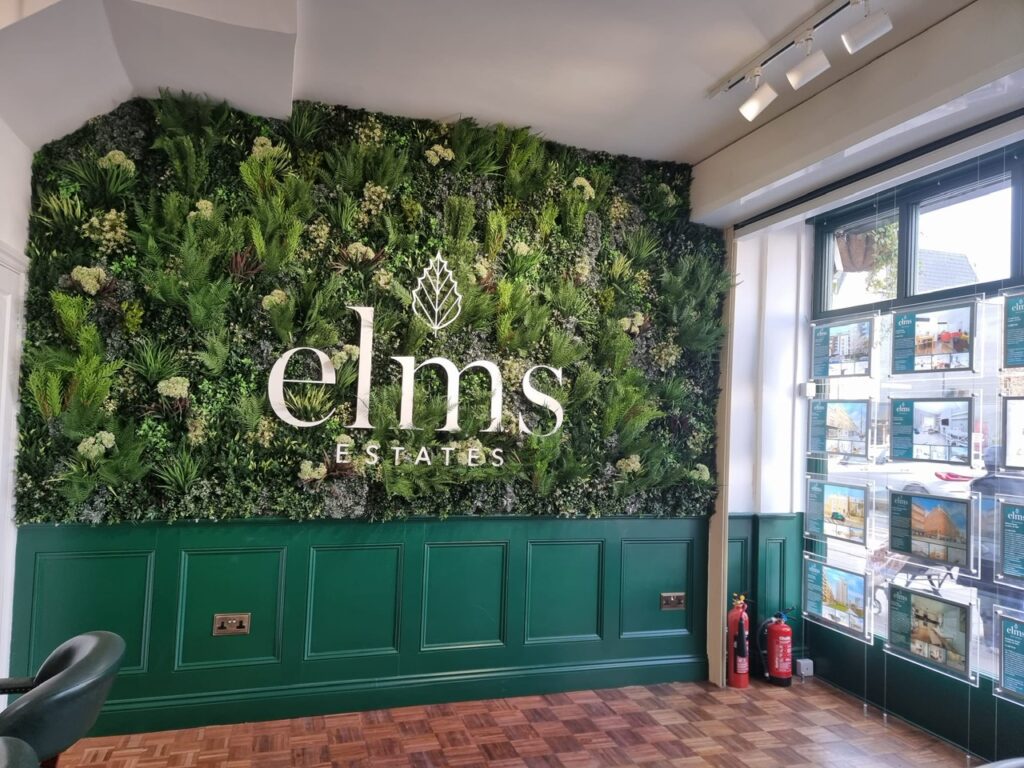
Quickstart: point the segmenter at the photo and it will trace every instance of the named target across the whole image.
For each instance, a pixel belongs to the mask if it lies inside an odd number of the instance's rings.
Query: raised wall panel
[[[622,637],[650,637],[686,634],[692,630],[691,622],[694,580],[692,570],[693,556],[691,539],[669,540],[623,540],[622,547],[620,610],[620,632]],[[687,609],[679,611],[661,611],[660,606],[660,592],[687,592]]]
[[[749,538],[730,538],[728,542],[728,561],[727,570],[728,574],[727,587],[730,596],[734,594],[748,594],[752,590],[749,578]]]
[[[528,543],[526,624],[525,639],[527,643],[561,642],[600,639],[602,632],[601,606],[603,602],[603,542],[549,541]]]
[[[121,674],[146,671],[153,581],[153,551],[128,552],[75,552],[38,554],[35,563],[30,660],[30,668],[33,672],[56,647],[69,638],[88,631],[103,630],[114,632],[125,640],[126,648]]]
[[[186,550],[181,554],[176,670],[280,662],[285,549],[269,549]],[[212,632],[213,613],[251,613],[251,626],[249,635],[213,637]]]
[[[496,646],[505,644],[505,623],[507,568],[507,544],[503,542],[430,543],[425,546],[421,648],[426,649],[446,649]]]
[[[402,544],[357,546],[315,547],[311,549],[309,593],[307,612],[305,658],[316,659],[398,653],[402,557]]]

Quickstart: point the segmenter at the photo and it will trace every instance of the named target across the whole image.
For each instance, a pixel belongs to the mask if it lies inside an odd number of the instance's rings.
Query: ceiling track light
[[[754,92],[738,109],[746,120],[752,121],[774,101],[778,94],[767,82],[762,83],[763,71],[761,67],[757,67],[745,78],[754,82]]]
[[[841,35],[842,42],[849,53],[853,54],[867,46],[892,30],[893,26],[890,18],[884,9],[871,13],[868,0],[850,0],[853,7],[864,6],[864,17]]]
[[[785,75],[793,89],[797,90],[829,69],[831,65],[822,48],[812,52],[814,31],[809,28],[797,42],[803,45],[805,56],[803,60],[788,71]]]

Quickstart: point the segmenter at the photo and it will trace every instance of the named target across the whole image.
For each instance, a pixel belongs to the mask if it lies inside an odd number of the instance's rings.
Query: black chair
[[[30,746],[19,739],[4,737],[0,737],[0,768],[38,768],[39,764],[38,757]]]
[[[0,679],[0,693],[19,693],[24,694],[0,713],[0,737],[12,737],[28,743],[44,766],[56,766],[58,756],[86,734],[96,721],[121,665],[125,644],[120,636],[103,630],[82,634],[63,643],[46,659],[34,677]]]

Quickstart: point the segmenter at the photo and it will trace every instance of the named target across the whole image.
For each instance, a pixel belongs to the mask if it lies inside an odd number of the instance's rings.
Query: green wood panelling
[[[305,659],[368,655],[398,652],[402,553],[401,544],[356,547],[313,547],[310,561],[310,580],[306,635],[307,643]]]
[[[526,632],[526,643],[578,640],[599,640],[602,632],[601,621],[603,594],[602,563],[602,542],[549,541],[529,543]]]
[[[38,591],[32,605],[32,633],[36,641],[31,649],[30,666],[37,669],[50,651],[71,635],[89,631],[100,625],[115,631],[125,639],[126,650],[122,668],[124,674],[145,671],[147,658],[153,561],[153,552],[105,552],[89,553],[40,553],[36,561],[35,575]]]
[[[882,639],[876,638],[873,645],[867,645],[844,635],[807,621],[806,628],[808,655],[813,659],[816,675],[917,726],[925,729],[989,760],[1002,760],[1024,754],[1024,708],[992,696],[992,680],[982,677],[977,688],[884,653]]]
[[[750,543],[748,539],[730,538],[728,542],[727,587],[729,597],[735,594],[747,594],[751,592],[751,587],[749,579],[749,549]]]
[[[389,524],[268,521],[238,523],[114,526],[23,526],[18,539],[12,672],[29,673],[62,639],[88,629],[113,629],[127,638],[129,672],[119,677],[95,733],[113,733],[298,716],[384,706],[705,678],[707,519],[624,519],[580,520],[451,518],[445,521],[415,519]],[[251,636],[211,637],[213,612],[252,612]],[[668,614],[658,611],[659,591],[687,591],[688,611]]]
[[[690,594],[685,585],[694,583],[693,572],[692,539],[671,540],[631,540],[622,542],[621,633],[623,637],[663,636],[680,635],[690,632],[693,607],[689,602]],[[660,592],[687,591],[687,610],[675,611],[661,611],[660,606]]]
[[[181,555],[181,575],[177,641],[176,669],[184,669],[280,662],[280,651],[283,569],[285,554],[284,548],[260,550],[183,551]],[[213,614],[226,612],[251,612],[250,632],[246,635],[213,637],[212,632]]]
[[[479,647],[505,644],[506,547],[504,543],[459,543],[427,544],[424,584],[423,648]]]

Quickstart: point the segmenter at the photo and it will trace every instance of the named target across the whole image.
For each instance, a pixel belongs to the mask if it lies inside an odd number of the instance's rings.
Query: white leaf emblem
[[[438,251],[437,255],[430,261],[417,281],[417,285],[412,294],[412,305],[414,313],[425,321],[435,333],[453,323],[460,315],[462,297],[458,290],[458,285],[446,261]]]

